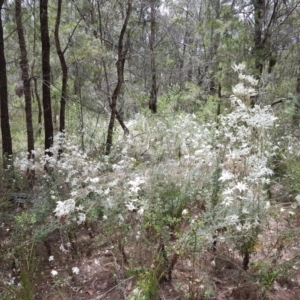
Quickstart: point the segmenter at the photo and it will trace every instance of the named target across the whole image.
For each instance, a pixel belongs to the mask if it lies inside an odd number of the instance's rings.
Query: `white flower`
[[[72,270],[73,273],[75,274],[79,274],[79,268],[77,267],[73,267]]]
[[[54,260],[54,256],[49,256],[49,259],[47,260],[52,261]]]
[[[265,205],[265,209],[269,209],[270,207],[270,201],[267,201]]]
[[[86,218],[86,215],[83,213],[78,213],[76,220],[77,218],[77,224],[79,225],[85,222]]]
[[[59,274],[58,273],[56,270],[52,270],[51,273],[52,277],[54,277]]]
[[[244,70],[246,66],[245,63],[241,63],[237,65],[237,64],[234,63],[232,66],[232,69],[236,72],[238,72]]]
[[[247,230],[251,229],[252,226],[250,222],[248,221],[247,220],[243,226],[243,229],[247,231]]]
[[[250,212],[246,209],[248,208],[243,207],[242,210],[243,215],[244,214],[248,214]]]
[[[240,192],[248,190],[247,184],[242,182],[238,182],[235,187],[235,189],[239,190]]]
[[[184,209],[182,212],[183,217],[184,216],[188,214],[188,209]]]
[[[140,240],[139,239],[141,235],[140,231],[138,231],[136,235],[136,240]]]
[[[224,182],[224,181],[232,179],[234,176],[232,173],[226,170],[223,170],[222,173],[221,177],[217,180],[221,181]]]
[[[234,95],[239,98],[243,99],[244,97],[248,97],[257,95],[257,91],[253,88],[251,87],[247,87],[243,84],[245,83],[239,83],[233,87],[232,90]]]
[[[228,188],[224,190],[223,193],[224,195],[228,195],[232,194],[233,190],[234,189]]]
[[[97,259],[95,259],[94,262],[97,266],[98,265],[100,264],[100,261]]]
[[[300,206],[300,194],[298,194],[295,198],[295,199],[298,203]]]
[[[74,212],[75,208],[75,200],[73,199],[69,199],[65,201],[59,201],[56,203],[57,205],[56,209],[54,211],[55,215],[59,218],[63,216],[65,216],[72,212]]]
[[[295,212],[291,211],[287,212],[290,213],[288,214],[292,216],[295,215]]]
[[[94,183],[98,183],[100,181],[99,177],[94,177],[96,178],[90,178],[90,182]]]
[[[138,213],[141,217],[144,213],[144,208],[141,207],[138,211]]]
[[[76,210],[79,211],[79,210],[83,211],[84,207],[82,205],[78,205],[80,206],[76,207]]]
[[[239,80],[246,82],[254,86],[258,84],[258,80],[256,80],[253,76],[249,75],[245,75],[241,73],[239,75]]]
[[[146,182],[145,181],[143,178],[142,178],[138,176],[139,177],[136,177],[134,181],[129,181],[128,184],[132,186],[129,188],[132,192],[136,192],[135,193],[139,191],[140,189],[139,185]]]
[[[109,218],[105,215],[103,215],[103,220],[107,220]]]
[[[77,178],[73,178],[71,184],[73,186],[74,186],[78,183],[79,179]]]
[[[232,203],[234,199],[233,197],[229,196],[227,196],[227,198],[226,196],[222,202],[222,204],[226,206],[230,206]]]
[[[133,211],[137,209],[137,207],[132,204],[134,203],[130,202],[126,204],[125,205],[129,211]]]
[[[69,250],[65,249],[63,244],[61,244],[59,248],[63,253],[67,253],[68,251]]]
[[[236,225],[239,220],[239,216],[237,215],[229,215],[231,216],[227,216],[226,219],[227,223],[230,225]]]

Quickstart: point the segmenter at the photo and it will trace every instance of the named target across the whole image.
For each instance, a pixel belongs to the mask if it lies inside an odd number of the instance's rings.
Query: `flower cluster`
[[[237,231],[247,231],[258,226],[258,221],[269,206],[264,189],[265,184],[270,183],[270,177],[273,173],[268,164],[268,159],[273,153],[269,149],[274,149],[269,132],[275,125],[276,118],[273,114],[269,106],[262,107],[256,104],[252,109],[247,102],[250,98],[257,93],[253,86],[257,84],[256,80],[250,76],[241,73],[245,65],[235,65],[233,69],[239,73],[239,78],[241,82],[233,88],[233,95],[231,96],[233,111],[229,114],[220,117],[220,128],[217,134],[219,138],[223,140],[222,150],[223,162],[221,165],[222,170],[218,180],[222,183],[221,199],[220,204],[225,215],[223,225],[231,228]],[[247,87],[245,88],[245,82],[247,82]]]

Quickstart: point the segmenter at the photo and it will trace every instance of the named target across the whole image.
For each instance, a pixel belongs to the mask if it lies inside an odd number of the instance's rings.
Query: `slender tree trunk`
[[[40,96],[38,90],[38,86],[37,77],[35,76],[33,77],[34,85],[34,94],[37,101],[38,107],[38,127],[39,125],[38,131],[38,135],[40,135],[42,130],[42,117],[43,113],[41,101]],[[32,69],[34,70],[34,64]]]
[[[38,91],[38,85],[37,76],[35,76],[35,72],[36,52],[36,39],[37,41],[36,34],[36,0],[33,0],[33,19],[34,23],[33,28],[33,54],[34,56],[31,68],[31,80],[32,78],[34,84],[33,91],[33,100],[36,99],[38,106],[38,130],[37,134],[40,136],[42,129],[42,117],[43,113],[42,109],[41,100]]]
[[[127,8],[125,20],[122,28],[120,34],[118,44],[118,59],[116,63],[117,69],[117,75],[118,79],[117,84],[112,95],[110,107],[111,107],[111,114],[110,121],[108,126],[108,130],[106,143],[106,147],[105,154],[108,155],[110,154],[112,144],[114,124],[116,115],[118,115],[119,121],[123,128],[125,134],[128,134],[129,132],[123,121],[121,117],[118,113],[116,108],[117,102],[118,97],[121,91],[122,86],[124,82],[124,67],[127,53],[128,49],[128,39],[127,41],[127,45],[124,46],[123,41],[124,43],[124,38],[127,28],[132,9],[132,0],[128,0],[127,4]]]
[[[56,50],[60,61],[62,72],[62,87],[61,91],[60,110],[59,131],[60,131],[63,136],[64,136],[65,130],[65,110],[67,95],[67,91],[68,71],[68,67],[65,60],[64,53],[61,48],[59,37],[59,29],[61,17],[61,12],[62,0],[58,0],[57,15],[56,19],[54,36],[55,38]],[[60,146],[59,153],[62,153],[62,149]]]
[[[254,0],[254,47],[253,52],[255,64],[255,75],[256,79],[260,80],[263,70],[263,59],[264,51],[263,30],[263,21],[264,1],[266,0]],[[253,107],[258,100],[258,96],[259,95],[251,97],[251,99],[250,106]]]
[[[263,52],[264,48],[263,39],[263,32],[262,25],[263,19],[263,12],[264,0],[255,0],[254,3],[254,57],[255,61],[256,75],[257,79],[260,79],[263,69]]]
[[[150,94],[149,109],[154,113],[158,112],[157,111],[157,96],[158,88],[157,89],[156,71],[155,51],[154,47],[156,38],[156,8],[155,6],[157,1],[155,0],[151,0],[150,4],[151,14],[151,21],[150,38],[149,45],[150,49],[151,69],[151,87]]]
[[[34,151],[34,137],[32,117],[32,107],[31,92],[31,88],[29,74],[29,65],[27,55],[27,50],[23,27],[22,19],[22,15],[21,0],[15,0],[15,9],[17,28],[21,57],[20,63],[22,72],[23,88],[24,95],[25,99],[25,111],[26,119],[27,141],[28,159],[34,159],[33,149]],[[34,169],[27,169],[28,177],[30,186],[33,186],[34,178],[35,174],[34,173]]]
[[[104,59],[102,59],[102,63],[104,71],[104,75],[106,84],[106,88],[107,98],[109,104],[111,107],[110,90],[110,89],[108,77],[106,63]],[[102,17],[100,7],[99,1],[98,3],[97,1],[98,17],[99,22],[98,27],[99,28],[101,44],[103,44],[103,34]],[[129,131],[125,124],[121,115],[118,111],[117,108],[115,114],[115,115],[125,134],[128,134],[129,132]]]
[[[51,156],[52,155],[51,151],[46,151],[51,148],[53,144],[53,125],[52,116],[51,99],[50,84],[51,80],[50,75],[50,45],[48,25],[48,0],[40,0],[40,18],[42,50],[42,62],[43,84],[42,88],[43,100],[44,127],[45,133],[45,150],[47,155]]]
[[[80,108],[80,124],[81,124],[80,128],[81,138],[81,147],[82,151],[85,151],[84,134],[85,134],[84,127],[84,116],[83,105],[83,101],[81,87],[79,87],[79,92]]]
[[[294,110],[292,118],[292,124],[295,129],[297,129],[299,128],[300,114],[300,76],[297,77],[296,92],[296,100],[294,106]]]
[[[10,127],[9,119],[8,100],[7,81],[6,64],[4,48],[4,37],[3,33],[2,14],[2,9],[4,0],[0,0],[0,98],[1,120],[1,124],[2,144],[3,166],[6,169],[9,163],[8,159],[12,156],[12,143]]]

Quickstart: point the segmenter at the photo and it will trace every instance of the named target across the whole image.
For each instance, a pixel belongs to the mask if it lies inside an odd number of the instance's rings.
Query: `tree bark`
[[[109,83],[107,70],[106,63],[104,59],[102,59],[102,63],[104,72],[104,74],[106,85],[107,100],[109,104],[110,107],[111,105],[110,92],[110,88]],[[98,29],[100,33],[99,39],[100,37],[101,44],[103,44],[103,31],[102,20],[102,16],[100,8],[100,4],[101,3],[97,2],[98,16],[99,23],[98,25]],[[121,115],[116,108],[115,116],[124,131],[125,135],[129,133],[129,131],[125,124]]]
[[[36,31],[36,0],[33,0],[32,4],[33,6],[33,24],[34,22],[33,29],[33,54],[34,56],[33,61],[31,67],[31,76],[30,80],[33,80],[34,88],[33,86],[32,100],[36,99],[38,106],[38,129],[37,133],[39,137],[40,136],[42,129],[42,118],[43,114],[41,100],[38,91],[38,78],[35,74],[36,51],[36,42],[37,38]]]
[[[151,87],[150,94],[149,109],[154,113],[158,112],[157,111],[157,95],[158,87],[157,89],[156,70],[156,66],[155,55],[154,46],[156,38],[156,10],[155,5],[157,1],[155,0],[151,0],[150,5],[151,13],[151,18],[150,23],[151,21],[150,38],[149,45],[150,49],[151,69]]]
[[[17,28],[21,57],[20,63],[21,67],[23,84],[23,89],[25,100],[25,111],[26,121],[27,139],[27,143],[28,159],[34,159],[34,153],[33,155],[34,145],[34,137],[32,117],[32,107],[31,92],[31,88],[29,74],[29,65],[27,55],[27,50],[22,21],[22,15],[21,0],[15,0],[15,9]],[[33,186],[34,176],[34,169],[27,169],[29,183]]]
[[[50,80],[51,82],[50,73],[50,45],[48,25],[48,0],[40,0],[40,28],[41,32],[42,52],[42,70],[43,84],[42,89],[43,101],[42,99],[43,105],[44,124],[45,138],[45,150],[47,155],[52,156],[52,152],[48,150],[53,146],[53,131],[52,112],[51,103]]]
[[[42,119],[43,113],[41,101],[40,96],[38,90],[38,81],[36,76],[33,77],[34,85],[34,94],[37,101],[38,107],[38,135],[40,136],[42,129]],[[34,70],[34,66],[33,64],[32,70]]]
[[[117,102],[118,97],[121,91],[122,86],[124,82],[124,68],[126,57],[128,50],[128,39],[127,41],[127,45],[124,46],[123,41],[124,43],[124,38],[127,28],[132,9],[132,1],[128,0],[127,4],[127,8],[125,20],[122,28],[120,34],[118,44],[118,59],[116,63],[117,69],[117,84],[112,95],[110,107],[111,109],[111,114],[110,121],[108,126],[108,130],[106,143],[106,147],[105,154],[108,155],[110,154],[112,144],[114,124],[116,115],[117,115],[120,123],[123,129],[125,134],[128,134],[129,132],[121,117],[118,113],[116,108]]]
[[[58,0],[57,13],[56,21],[55,26],[55,31],[54,33],[56,49],[59,59],[62,71],[62,86],[61,91],[60,110],[59,131],[60,131],[63,136],[65,132],[65,110],[67,95],[67,90],[68,72],[68,68],[64,55],[64,51],[62,51],[59,38],[59,29],[61,17],[61,12],[62,0]],[[63,152],[62,151],[62,148],[60,146],[59,153]]]
[[[3,166],[6,169],[10,163],[8,160],[12,157],[12,143],[10,127],[9,119],[8,98],[7,82],[6,63],[4,47],[4,37],[3,33],[2,14],[2,9],[4,0],[0,0],[0,98],[1,120],[1,124],[2,144]]]
[[[263,69],[263,52],[264,48],[263,39],[263,28],[262,30],[263,22],[263,14],[264,0],[255,0],[254,3],[254,57],[255,61],[256,75],[257,79],[260,79]]]
[[[295,101],[293,114],[292,119],[292,124],[295,129],[297,129],[299,128],[300,114],[300,75],[297,76],[296,87],[296,99]]]

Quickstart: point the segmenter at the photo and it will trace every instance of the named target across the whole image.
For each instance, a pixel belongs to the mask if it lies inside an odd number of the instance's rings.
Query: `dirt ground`
[[[215,251],[210,248],[205,249],[201,255],[196,260],[191,257],[179,256],[172,272],[172,280],[161,282],[157,299],[166,300],[196,300],[204,299],[227,300],[258,300],[262,299],[283,300],[293,300],[300,299],[300,267],[297,259],[300,248],[299,236],[300,236],[299,212],[290,220],[287,208],[279,221],[272,220],[268,229],[260,237],[255,250],[250,259],[250,266],[248,270],[243,270],[241,256],[226,243],[218,243]],[[129,268],[123,261],[116,244],[101,244],[97,238],[101,233],[96,230],[91,232],[91,228],[83,227],[68,249],[60,250],[62,235],[59,230],[54,231],[45,243],[36,246],[35,255],[35,263],[37,267],[34,272],[34,287],[36,300],[61,300],[65,299],[80,300],[93,300],[102,299],[121,300],[130,295],[136,286],[137,276],[130,275]],[[1,259],[1,292],[9,279],[16,277],[12,286],[16,286],[20,281],[20,271],[13,264],[12,256],[7,259]],[[1,251],[2,255],[9,252],[10,242],[10,230],[4,224],[1,229]],[[135,249],[125,247],[123,250],[126,257],[130,258]],[[147,259],[146,250],[140,254],[143,259]],[[58,276],[51,276],[52,270],[58,271]],[[73,272],[74,267],[78,268],[78,274]],[[293,265],[288,265],[289,261]],[[276,276],[276,280],[271,276]]]

